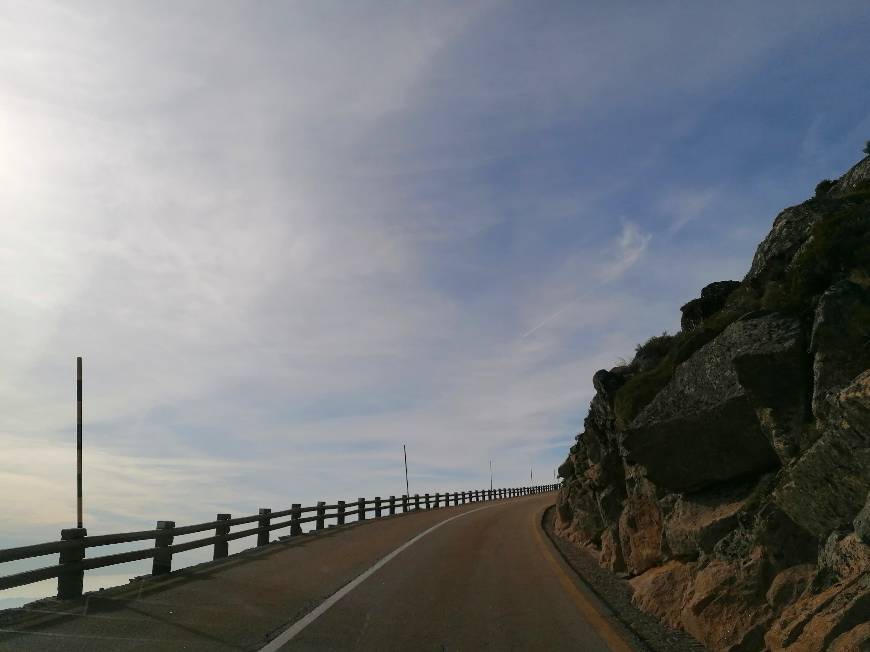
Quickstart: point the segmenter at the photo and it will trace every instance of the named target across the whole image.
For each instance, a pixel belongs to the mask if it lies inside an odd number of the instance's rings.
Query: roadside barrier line
[[[536,510],[532,518],[532,527],[537,542],[544,556],[548,560],[564,590],[587,622],[613,652],[633,652],[633,648],[628,645],[612,624],[577,587],[574,580],[557,560],[544,540],[541,531],[541,512]]]
[[[325,600],[313,610],[293,624],[261,648],[259,652],[276,652],[295,637],[349,593],[377,571],[402,552],[418,541],[444,525],[452,521],[489,508],[500,503],[495,503],[459,514],[444,520],[417,535],[388,554]]]

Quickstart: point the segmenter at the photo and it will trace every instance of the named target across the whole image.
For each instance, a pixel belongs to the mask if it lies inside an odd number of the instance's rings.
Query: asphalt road
[[[540,527],[540,516],[556,495],[552,493],[422,512],[351,525],[244,552],[227,559],[184,570],[156,579],[149,578],[66,603],[52,602],[0,619],[0,650],[263,650],[556,650],[628,650],[615,623],[564,564]]]

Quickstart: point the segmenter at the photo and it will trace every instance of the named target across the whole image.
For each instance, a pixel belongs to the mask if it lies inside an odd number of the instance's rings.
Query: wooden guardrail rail
[[[84,571],[149,558],[153,559],[152,576],[171,572],[173,554],[213,545],[213,559],[228,557],[228,542],[257,535],[257,546],[268,545],[270,532],[289,527],[290,537],[303,535],[302,523],[314,523],[314,531],[326,529],[328,520],[334,520],[336,525],[344,525],[348,517],[355,516],[362,522],[372,513],[375,519],[418,511],[482,501],[498,500],[556,490],[559,485],[473,490],[459,492],[394,496],[384,499],[377,497],[371,500],[341,501],[328,505],[321,501],[314,506],[305,507],[295,503],[288,509],[274,512],[264,507],[255,515],[233,518],[228,514],[218,514],[215,521],[177,527],[174,521],[158,521],[154,530],[88,536],[85,528],[62,529],[61,540],[0,550],[0,563],[32,558],[59,553],[59,564],[0,576],[0,590],[54,578],[58,578],[58,597],[64,599],[82,596]],[[85,557],[87,548],[138,541],[154,541],[154,547],[94,557]],[[182,543],[172,543],[175,537],[214,530],[214,535]],[[254,527],[231,532],[231,527],[256,523]]]

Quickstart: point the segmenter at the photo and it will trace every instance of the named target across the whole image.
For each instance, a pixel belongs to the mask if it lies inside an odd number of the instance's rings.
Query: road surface
[[[414,513],[346,526],[273,544],[159,578],[148,578],[69,602],[48,604],[0,621],[0,650],[247,650],[269,652],[276,650],[581,650],[591,652],[632,649],[622,642],[620,630],[562,561],[540,528],[540,516],[556,495],[551,493]]]

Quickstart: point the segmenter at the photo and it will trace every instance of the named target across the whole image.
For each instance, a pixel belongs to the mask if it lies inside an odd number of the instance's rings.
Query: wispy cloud
[[[644,232],[635,222],[627,221],[623,223],[621,233],[609,250],[598,274],[601,280],[607,282],[613,282],[622,276],[630,269],[636,265],[646,250],[652,238],[652,234]]]

